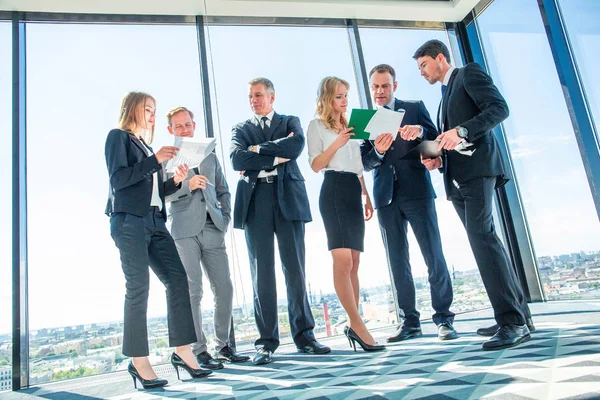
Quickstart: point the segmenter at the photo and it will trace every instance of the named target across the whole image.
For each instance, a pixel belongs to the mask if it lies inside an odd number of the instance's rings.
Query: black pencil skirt
[[[365,225],[361,195],[362,191],[360,180],[355,173],[332,171],[326,171],[319,199],[319,206],[326,232],[329,250],[341,248],[348,248],[364,252],[364,243]]]

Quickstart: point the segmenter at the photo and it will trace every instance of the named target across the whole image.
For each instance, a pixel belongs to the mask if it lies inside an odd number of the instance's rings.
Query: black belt
[[[277,177],[276,175],[272,175],[272,176],[263,177],[261,178],[257,178],[257,183],[273,183],[277,182]]]

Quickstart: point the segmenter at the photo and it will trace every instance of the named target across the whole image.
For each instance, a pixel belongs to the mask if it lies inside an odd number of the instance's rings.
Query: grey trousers
[[[215,348],[218,352],[222,347],[229,346],[229,334],[231,325],[233,290],[225,244],[225,232],[219,231],[209,217],[203,230],[196,237],[184,238],[175,240],[176,247],[188,277],[190,300],[197,340],[192,346],[192,351],[196,355],[207,350],[207,340],[202,328],[202,322],[201,301],[203,294],[202,269],[208,278],[214,297],[214,314]]]

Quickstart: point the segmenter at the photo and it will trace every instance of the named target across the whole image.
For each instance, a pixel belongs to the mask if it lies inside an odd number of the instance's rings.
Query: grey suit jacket
[[[202,230],[206,222],[206,215],[209,214],[213,222],[218,229],[225,232],[231,219],[231,196],[220,164],[215,154],[211,153],[198,167],[200,174],[208,178],[209,182],[215,185],[206,185],[206,189],[190,191],[189,186],[189,180],[196,174],[194,169],[190,169],[187,179],[183,182],[180,190],[165,198],[169,205],[168,214],[171,221],[171,234],[174,239],[179,239],[197,236]]]

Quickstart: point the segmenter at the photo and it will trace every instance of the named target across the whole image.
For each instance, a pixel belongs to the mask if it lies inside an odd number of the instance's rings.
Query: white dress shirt
[[[153,181],[152,196],[150,206],[157,206],[162,212],[162,202],[160,198],[158,186],[158,171],[153,174]],[[154,154],[150,148],[144,142],[140,140],[146,153],[148,157],[152,156]]]
[[[323,172],[329,170],[354,173],[360,177],[363,173],[363,167],[360,149],[361,140],[350,139],[345,145],[338,149],[326,167],[322,169]],[[324,152],[338,137],[338,133],[327,128],[320,118],[316,118],[310,122],[307,132],[307,142],[309,161],[309,165],[312,165],[314,159]]]

